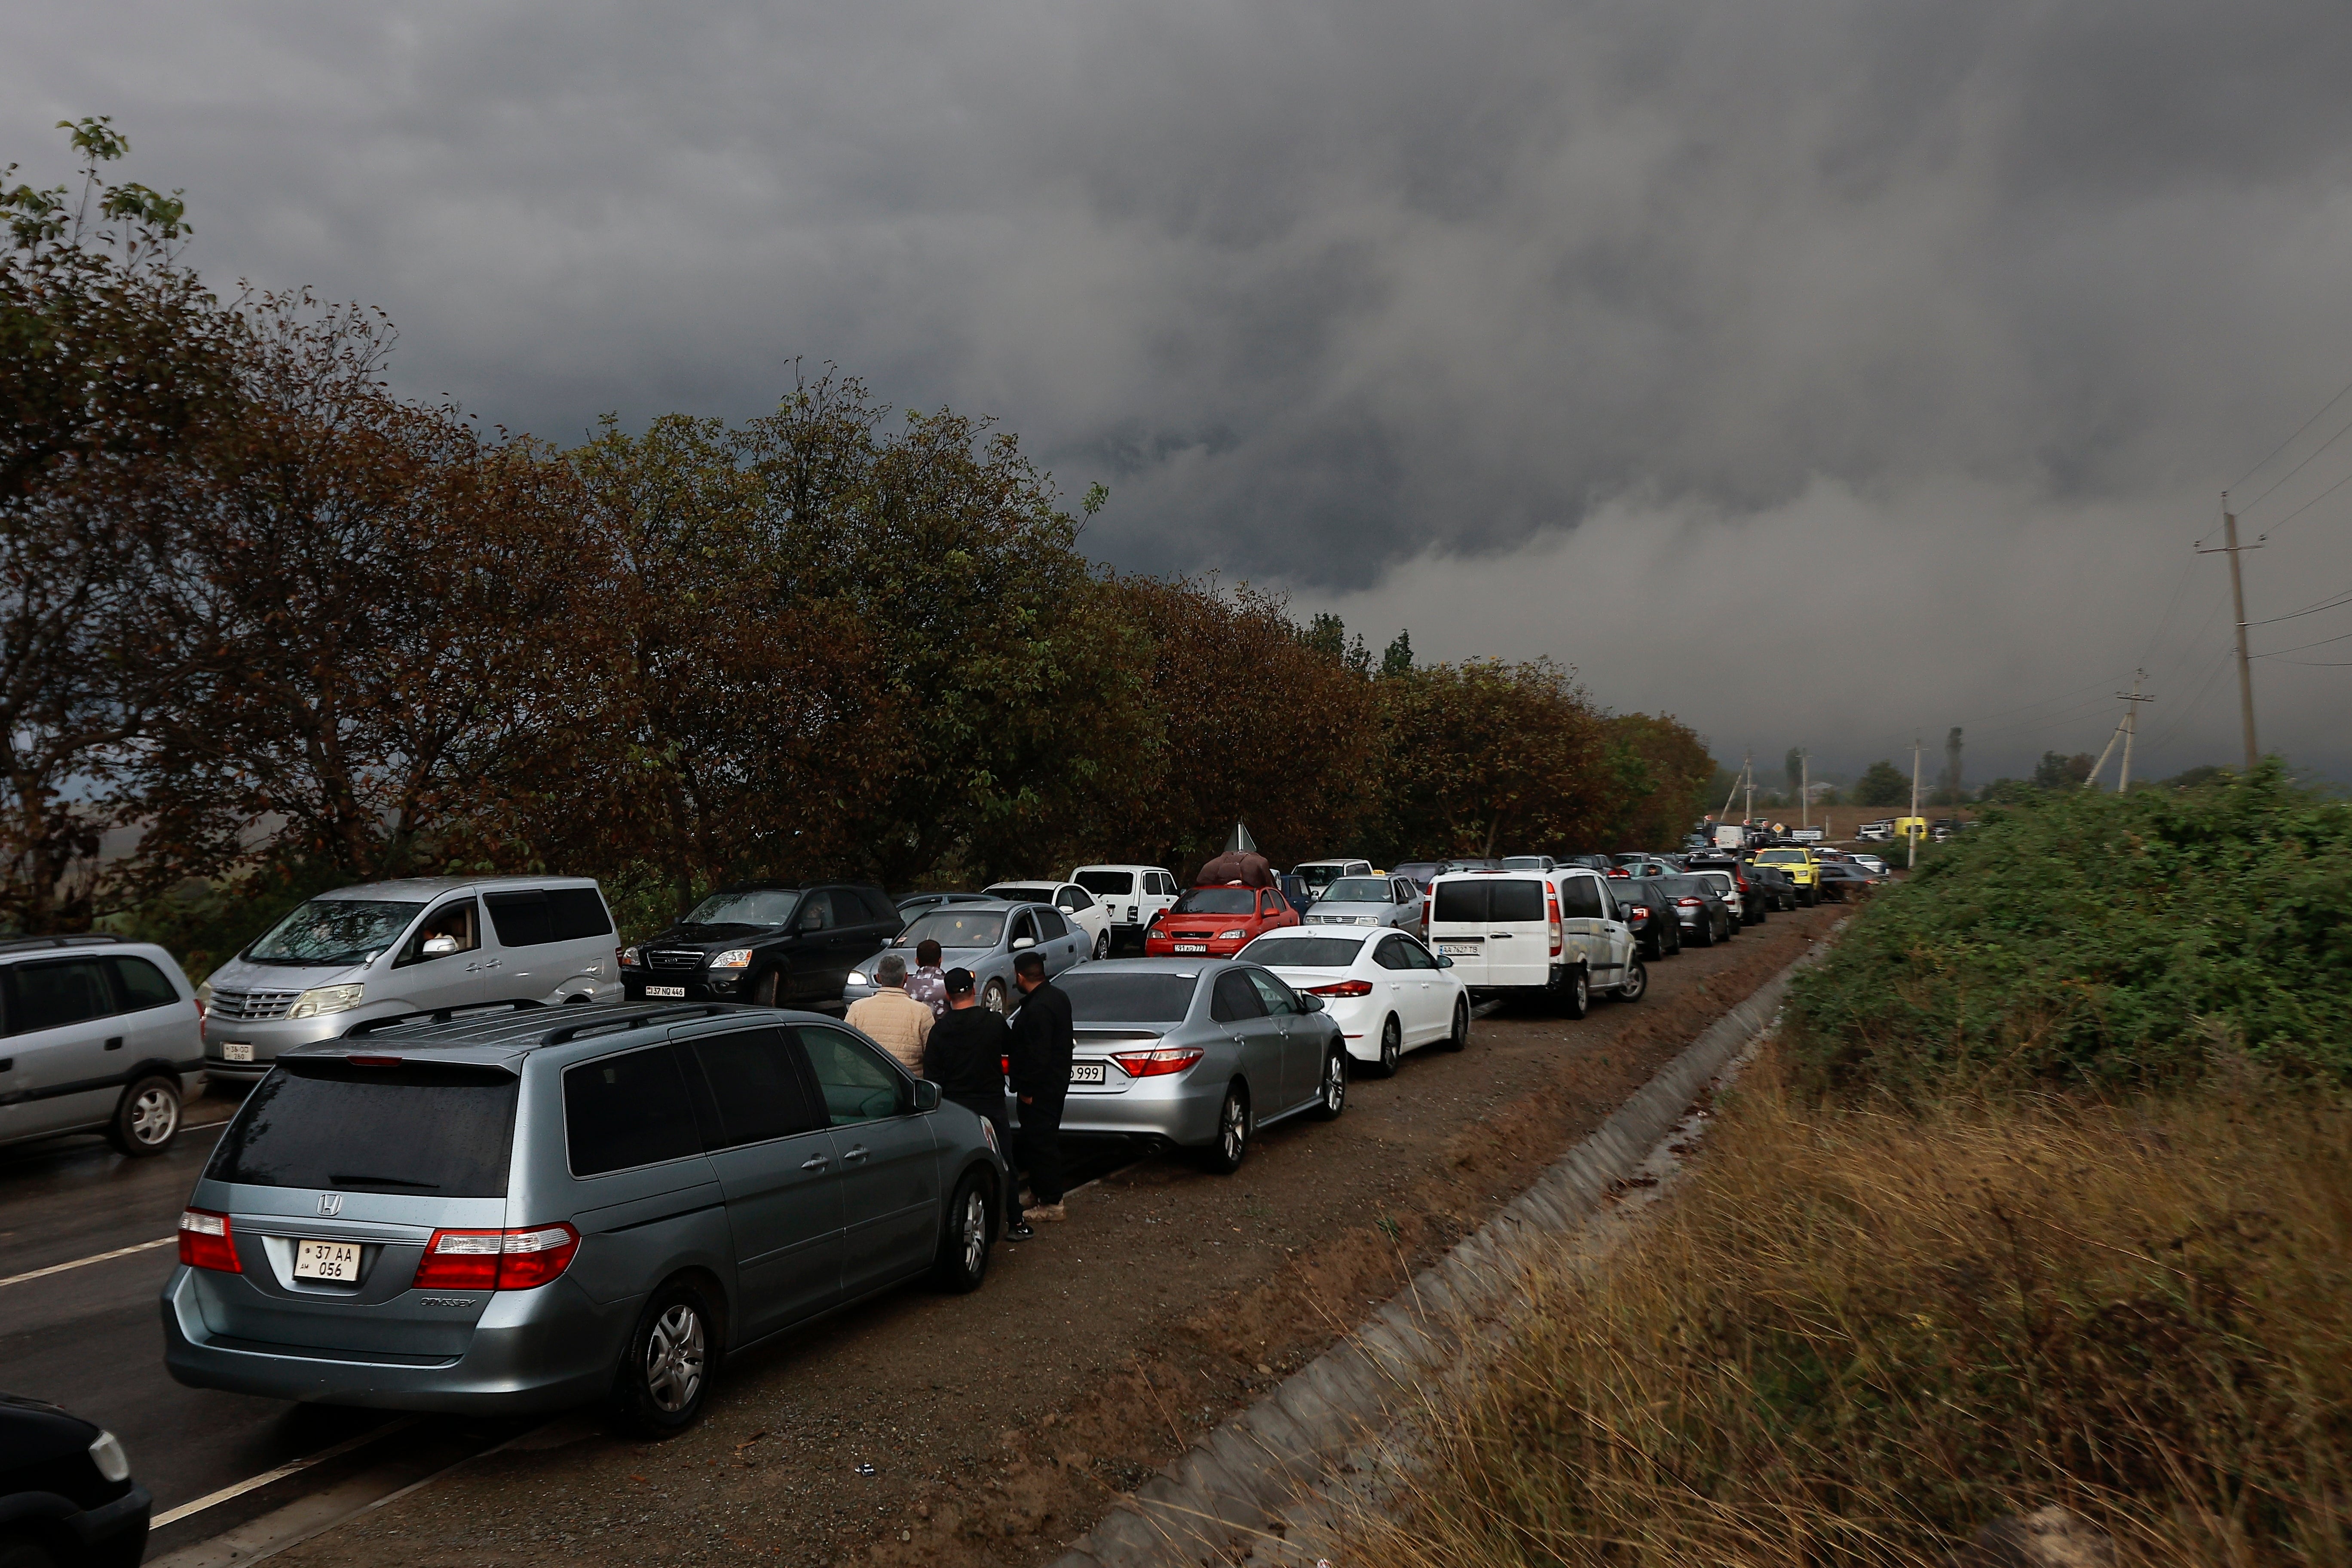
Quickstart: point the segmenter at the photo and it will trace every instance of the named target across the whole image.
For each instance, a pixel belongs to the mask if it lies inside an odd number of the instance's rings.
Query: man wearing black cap
[[[978,1005],[974,994],[975,978],[971,971],[961,967],[947,970],[942,977],[948,1011],[933,1026],[924,1047],[923,1077],[940,1086],[942,1097],[970,1110],[992,1124],[1008,1164],[1014,1166],[1010,1192],[1006,1195],[1006,1237],[1013,1241],[1030,1239],[1035,1232],[1024,1221],[1020,1197],[1020,1179],[1004,1106],[1004,1062],[1013,1047],[1010,1030],[1000,1016]]]
[[[1031,949],[1014,958],[1015,981],[1024,995],[1012,1020],[1011,1077],[1021,1108],[1023,1163],[1028,1168],[1034,1204],[1032,1218],[1055,1222],[1065,1218],[1060,1127],[1070,1079],[1074,1043],[1073,1014],[1068,996],[1046,979],[1042,955]]]

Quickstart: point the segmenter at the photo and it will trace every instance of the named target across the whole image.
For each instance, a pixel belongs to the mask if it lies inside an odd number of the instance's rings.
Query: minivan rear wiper
[[[337,1187],[370,1185],[438,1190],[441,1184],[379,1174],[331,1173],[331,1179]]]

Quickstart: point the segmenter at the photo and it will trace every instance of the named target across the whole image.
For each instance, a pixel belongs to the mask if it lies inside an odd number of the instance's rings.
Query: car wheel
[[[658,1439],[671,1437],[694,1425],[703,1410],[717,1357],[715,1318],[701,1290],[680,1279],[656,1291],[641,1314],[625,1349],[613,1398],[617,1423],[633,1436]]]
[[[948,1293],[968,1293],[977,1289],[985,1279],[996,1226],[991,1188],[980,1171],[971,1171],[959,1184],[948,1208],[933,1273],[933,1284]]]
[[[1694,945],[1703,948],[1711,947],[1715,942],[1714,924],[1711,917],[1701,920],[1695,932]]]
[[[783,1005],[783,999],[789,994],[784,971],[780,968],[771,968],[760,977],[754,987],[754,1001],[759,1006],[776,1007]]]
[[[1383,1079],[1393,1077],[1399,1069],[1402,1051],[1401,1025],[1394,1015],[1390,1015],[1384,1022],[1379,1047],[1379,1055],[1374,1069],[1375,1075]]]
[[[1230,1086],[1218,1111],[1215,1140],[1203,1152],[1202,1163],[1212,1173],[1229,1174],[1238,1170],[1246,1157],[1253,1129],[1247,1091],[1240,1083]]]
[[[1003,982],[1000,979],[992,979],[988,982],[982,994],[982,1005],[991,1012],[1003,1016],[1007,1012],[1007,994]]]
[[[1646,993],[1648,979],[1646,966],[1637,959],[1629,964],[1625,978],[1618,993],[1620,1000],[1637,1003]]]
[[[1346,1109],[1348,1084],[1348,1057],[1343,1046],[1336,1046],[1328,1054],[1318,1099],[1313,1113],[1317,1120],[1327,1121],[1337,1120]]]
[[[1112,946],[1110,932],[1107,930],[1097,938],[1092,955],[1096,961],[1105,960],[1110,953]]]
[[[58,1560],[44,1544],[34,1537],[12,1533],[0,1536],[0,1568],[58,1568]]]
[[[1443,1048],[1452,1052],[1459,1052],[1465,1048],[1468,1042],[1470,1024],[1470,1008],[1466,997],[1457,997],[1450,1033],[1444,1042]]]
[[[1580,966],[1571,971],[1562,990],[1562,1013],[1570,1019],[1581,1019],[1587,1016],[1590,1005],[1590,985],[1587,972]]]
[[[153,1075],[139,1079],[124,1091],[106,1131],[107,1140],[119,1152],[133,1158],[151,1157],[167,1152],[175,1140],[182,1122],[182,1099],[178,1085],[170,1077]]]

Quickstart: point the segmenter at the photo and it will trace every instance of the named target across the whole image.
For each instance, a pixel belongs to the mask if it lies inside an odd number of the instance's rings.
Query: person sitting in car
[[[907,971],[904,958],[890,952],[880,959],[875,969],[876,994],[849,1005],[845,1021],[874,1040],[918,1079],[923,1076],[923,1048],[935,1023],[930,1008],[908,994],[905,988]]]

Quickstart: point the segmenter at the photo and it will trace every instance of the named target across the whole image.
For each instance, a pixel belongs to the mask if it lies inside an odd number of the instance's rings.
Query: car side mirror
[[[1012,949],[1017,951],[1031,948],[1035,945],[1035,938],[1024,937],[1014,938],[1010,945]]]
[[[1322,998],[1311,994],[1301,994],[1299,999],[1305,1010],[1310,1013],[1318,1013],[1324,1011],[1326,1005]]]
[[[1454,961],[1451,957],[1440,954],[1435,959],[1438,967],[1442,969],[1450,969],[1455,966]]]
[[[459,951],[458,942],[456,936],[448,934],[436,934],[426,938],[423,943],[422,955],[428,958],[454,954]]]
[[[913,1106],[918,1112],[925,1112],[937,1110],[942,1100],[941,1087],[935,1081],[918,1079],[913,1086]]]

